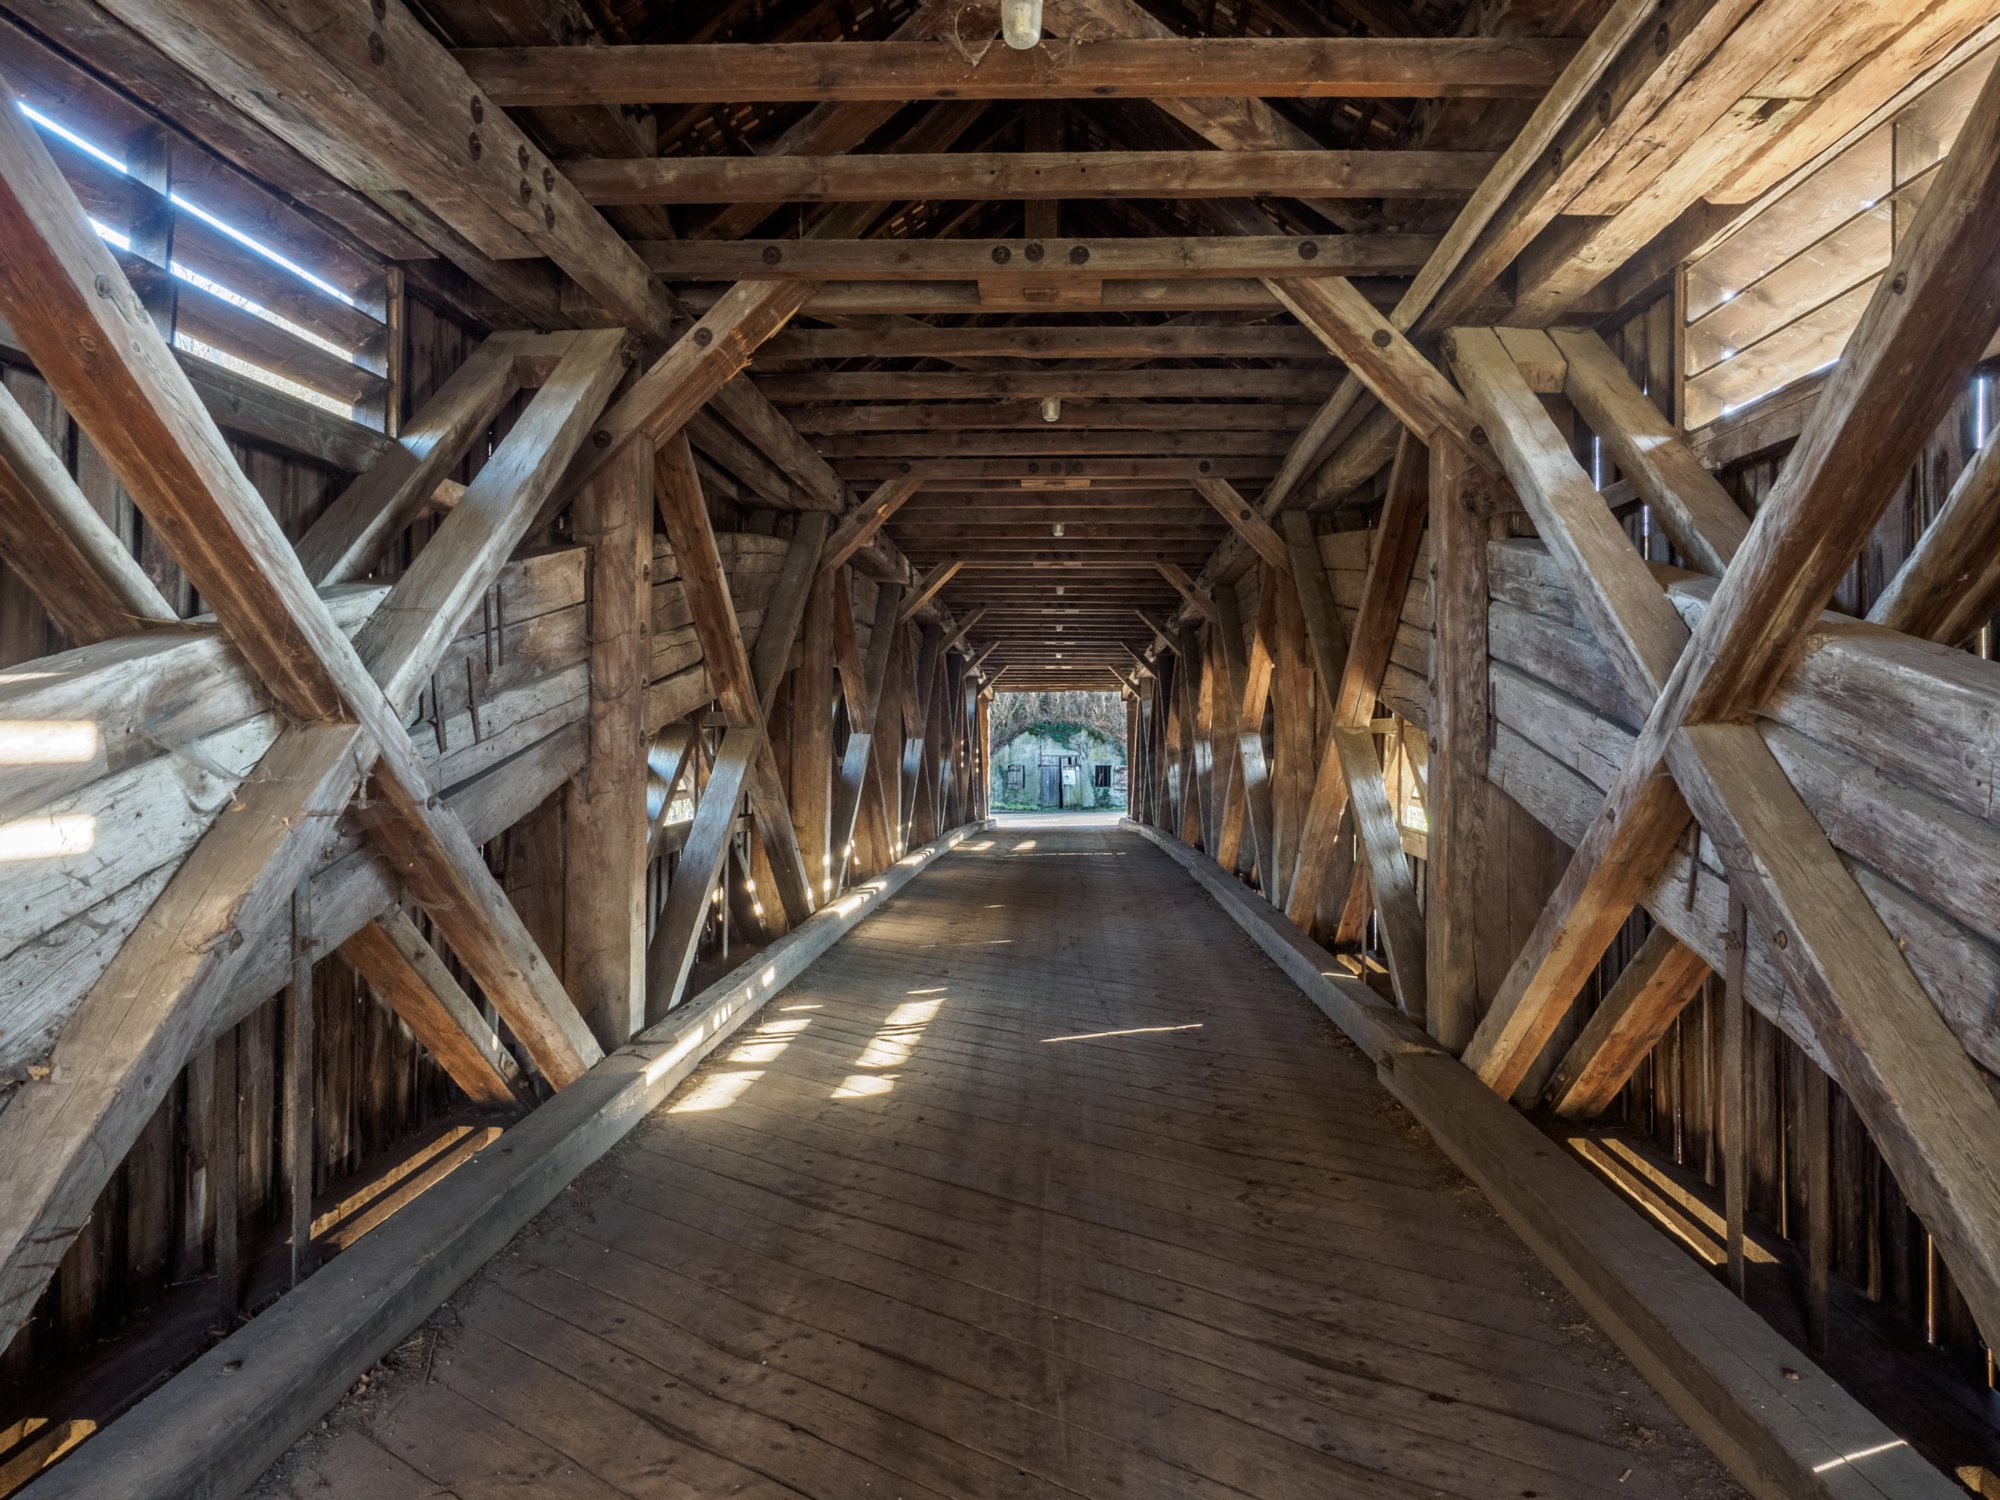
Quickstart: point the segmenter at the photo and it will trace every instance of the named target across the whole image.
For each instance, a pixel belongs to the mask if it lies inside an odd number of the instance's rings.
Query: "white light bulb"
[[[1040,405],[1040,411],[1041,419],[1046,423],[1054,423],[1060,420],[1061,412],[1061,398],[1050,396],[1043,399]]]
[[[1015,50],[1031,50],[1040,44],[1043,29],[1042,0],[1001,0],[1002,36],[1007,45]]]

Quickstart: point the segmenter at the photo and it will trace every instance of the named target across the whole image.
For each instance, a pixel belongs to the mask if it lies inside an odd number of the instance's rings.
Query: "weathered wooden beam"
[[[1607,1108],[1710,972],[1707,962],[1663,927],[1655,927],[1625,966],[1555,1070],[1543,1096],[1550,1109],[1561,1118],[1590,1118]]]
[[[965,566],[964,559],[950,559],[934,566],[914,585],[899,611],[898,623],[907,623]]]
[[[834,862],[834,889],[838,893],[852,871],[856,829],[875,758],[876,729],[888,680],[904,586],[899,581],[884,582],[877,587],[868,654],[864,662],[855,648],[855,629],[847,579],[841,576],[835,602],[836,645],[849,721],[849,737],[843,755],[833,810],[831,846]],[[878,804],[882,790],[876,787]]]
[[[660,446],[747,365],[753,352],[787,323],[810,287],[792,282],[734,286],[622,394],[605,414],[592,438],[592,448],[565,479],[564,495],[570,495],[625,442],[642,433]]]
[[[1377,151],[1156,152],[880,154],[827,156],[671,157],[581,160],[568,165],[569,178],[587,202],[598,205],[705,203],[865,202],[932,199],[1027,198],[1231,198],[1260,195],[1313,199],[1454,197],[1472,192],[1493,162],[1489,152]]]
[[[833,898],[836,877],[833,826],[836,766],[833,751],[836,684],[836,592],[846,587],[846,575],[839,570],[820,567],[811,580],[803,619],[798,634],[798,665],[793,674],[790,698],[790,773],[788,797],[802,861],[819,905]]]
[[[404,427],[387,451],[332,501],[299,541],[299,560],[308,577],[317,585],[349,581],[366,573],[380,551],[426,505],[438,485],[522,385],[517,362],[537,342],[519,335],[497,334],[473,350]]]
[[[1917,546],[1869,609],[1868,621],[1909,634],[1950,644],[1963,642],[2000,611],[2000,444],[1991,436],[1955,481],[1943,508],[1918,540]]]
[[[101,1191],[185,1062],[236,966],[240,946],[224,941],[224,934],[273,924],[299,882],[319,860],[360,778],[354,764],[363,732],[352,725],[327,722],[285,731],[155,899],[140,930],[124,943],[56,1042],[49,1079],[16,1097],[0,1121],[0,1139],[12,1168],[0,1215],[0,1333],[8,1337],[25,1322]]]
[[[58,1044],[70,1061],[63,1086],[7,1111],[5,1130],[43,1165],[40,1178],[10,1202],[0,1296],[8,1328],[23,1314],[97,1189],[170,1081],[234,973],[224,932],[288,897],[329,839],[333,820],[374,761],[379,839],[451,931],[455,945],[553,1080],[566,1082],[595,1060],[596,1049],[460,824],[437,803],[384,684],[428,666],[417,659],[450,640],[427,617],[458,591],[483,592],[532,518],[532,495],[468,496],[391,596],[390,612],[406,615],[367,656],[340,631],[303,574],[268,508],[244,478],[152,323],[21,116],[8,111],[0,122],[0,212],[14,273],[0,282],[0,310],[224,624],[249,664],[302,726],[286,731],[260,764],[254,795],[238,793],[243,816],[220,819],[170,880],[150,921],[125,944]],[[614,335],[560,393],[550,464],[564,462],[622,368]],[[95,1040],[106,1026],[121,1038],[108,1048]]]
[[[1518,1077],[1633,904],[1647,875],[1659,866],[1685,826],[1688,811],[1662,765],[1678,726],[1711,720],[1763,701],[1800,651],[1802,639],[1897,488],[1925,433],[1932,432],[2000,320],[2000,269],[1983,250],[2000,232],[2000,78],[1984,88],[1781,474],[1640,734],[1631,762],[1606,796],[1606,816],[1593,823],[1480,1028],[1476,1067],[1492,1083]]]
[[[1573,125],[1602,134],[1611,126],[1601,111],[1630,103],[1640,84],[1658,72],[1667,87],[1706,50],[1688,46],[1687,34],[1699,19],[1714,11],[1716,25],[1726,30],[1730,18],[1701,0],[1680,0],[1663,20],[1652,0],[1615,0],[1457,216],[1438,247],[1388,316],[1395,329],[1426,335],[1459,318],[1474,299],[1488,292],[1507,265],[1563,206],[1588,174],[1579,161],[1583,145],[1557,146]],[[1368,390],[1356,375],[1345,378],[1301,435],[1259,505],[1273,515],[1361,416]],[[1562,178],[1567,186],[1558,192],[1536,174]],[[1646,34],[1667,53],[1639,50]],[[1633,106],[1634,123],[1643,122],[1649,110]]]
[[[1198,475],[1193,481],[1195,490],[1219,513],[1269,567],[1282,574],[1289,574],[1292,566],[1289,551],[1284,541],[1250,502],[1224,478]]]
[[[1189,607],[1207,621],[1216,622],[1219,616],[1214,600],[1207,592],[1198,587],[1182,568],[1170,562],[1154,561],[1154,568],[1183,598]]]
[[[1647,501],[1679,551],[1703,571],[1722,575],[1750,530],[1748,517],[1688,446],[1682,433],[1640,389],[1602,339],[1591,330],[1557,329],[1549,335],[1565,362],[1563,390],[1616,463],[1621,475]]]
[[[295,716],[312,721],[351,711],[383,760],[376,779],[394,813],[378,825],[414,874],[437,886],[455,946],[527,1035],[548,1046],[539,1057],[559,1080],[588,1065],[563,1025],[569,1007],[460,828],[433,815],[427,777],[402,728],[401,715],[460,616],[439,625],[436,614],[470,607],[532,519],[532,485],[526,510],[511,486],[560,467],[622,369],[618,334],[592,336],[574,371],[551,380],[518,428],[517,456],[491,464],[437,534],[452,542],[426,551],[394,591],[395,607],[366,641],[349,644],[309,585],[264,502],[248,484],[175,363],[31,131],[12,115],[0,131],[0,204],[17,261],[0,305],[46,377],[97,439],[100,449],[262,678]],[[96,328],[96,337],[76,341],[78,328]]]
[[[723,734],[663,907],[656,920],[647,955],[647,1017],[652,1025],[680,1004],[708,917],[753,765],[766,746],[762,724],[730,727]]]
[[[816,329],[787,332],[770,340],[763,351],[769,358],[794,360],[841,359],[1018,357],[1116,359],[1217,358],[1322,359],[1325,351],[1317,339],[1299,328],[1174,327],[1088,328],[1033,325],[1009,328],[941,328],[901,325],[886,329]],[[799,283],[757,283],[795,298],[801,295]]]
[[[1062,401],[1053,416],[1036,400],[996,404],[953,401],[935,403],[827,404],[793,409],[793,419],[803,433],[822,434],[853,432],[951,432],[1115,430],[1203,432],[1288,431],[1310,414],[1310,407],[1263,402]]]
[[[1287,898],[1287,916],[1304,931],[1314,922],[1339,845],[1343,816],[1350,816],[1367,860],[1369,880],[1399,1003],[1421,1025],[1427,1012],[1426,936],[1398,820],[1387,796],[1381,759],[1370,730],[1428,508],[1428,456],[1424,446],[1406,434],[1397,453],[1351,640],[1333,615],[1331,593],[1308,519],[1302,515],[1284,522],[1295,560],[1293,573],[1321,686],[1333,708],[1334,726],[1316,776]]]
[[[1458,441],[1481,465],[1493,466],[1466,402],[1441,372],[1407,338],[1400,328],[1343,279],[1334,278],[1309,284],[1271,280],[1271,289],[1299,320],[1349,366],[1350,371],[1424,443],[1441,432]]]
[[[743,773],[764,848],[777,880],[777,894],[792,922],[803,921],[813,908],[810,884],[796,840],[781,782],[764,736],[769,706],[801,617],[827,519],[820,514],[800,518],[802,545],[795,539],[796,566],[788,561],[786,593],[775,598],[760,633],[759,674],[744,646],[700,484],[685,437],[677,433],[659,451],[655,467],[657,506],[675,552],[683,589],[714,696],[726,722],[733,728],[754,729],[761,743]],[[665,978],[684,984],[687,968],[675,962],[649,961],[649,1005],[654,1012],[670,1008],[678,999],[653,988]],[[673,888],[683,884],[683,875],[712,887],[715,870],[689,863],[686,849]],[[683,944],[690,965],[699,924],[692,931],[678,930],[670,939],[670,950]],[[674,907],[680,920],[690,920],[691,907]],[[716,844],[713,850],[718,870],[724,847]],[[663,928],[656,928],[653,947],[657,955]]]
[[[477,1104],[497,1108],[520,1108],[532,1103],[532,1095],[514,1059],[445,964],[404,911],[394,910],[364,927],[340,945],[341,956],[353,963],[376,993],[410,1027],[413,1035],[458,1087]]]
[[[1935,1240],[1981,1328],[2000,1327],[2000,1103],[1915,976],[1896,939],[1867,900],[1753,724],[1710,724],[1679,729],[1668,756],[1675,776],[1771,942],[1846,1095],[1858,1110],[1907,1199]]]
[[[830,573],[846,565],[856,554],[869,545],[887,522],[921,487],[922,480],[896,478],[885,481],[863,502],[841,520],[839,525],[827,540],[820,562],[821,571]]]
[[[1461,1053],[1474,1034],[1481,997],[1478,935],[1482,905],[1507,875],[1496,867],[1503,855],[1488,842],[1490,698],[1488,543],[1494,532],[1499,501],[1497,481],[1473,464],[1455,442],[1441,440],[1430,448],[1429,498],[1431,638],[1429,718],[1430,774],[1425,801],[1429,830],[1426,865],[1427,1029],[1448,1052]]]
[[[114,532],[92,506],[9,391],[0,386],[0,549],[15,577],[27,585],[49,613],[79,645],[177,622],[174,611]]]
[[[1552,83],[1577,46],[1569,40],[1518,38],[1203,38],[1103,38],[1023,53],[987,51],[973,60],[952,43],[919,41],[464,48],[453,55],[475,83],[501,105],[882,101],[901,103],[922,99],[1005,99],[1254,97],[1345,98],[1536,97]]]
[[[1326,390],[1333,376],[1328,370],[1167,368],[1154,370],[1067,370],[942,372],[841,371],[759,376],[758,388],[779,405],[828,402],[951,401],[1039,401],[1049,396],[1093,400],[1143,400],[1173,398],[1292,401]]]
[[[405,192],[446,222],[471,253],[467,269],[545,255],[628,326],[655,337],[667,337],[677,322],[670,299],[626,242],[574,189],[565,175],[502,110],[489,104],[413,11],[400,5],[315,18],[294,17],[247,0],[119,0],[111,12],[223,97],[333,175],[369,193]]]
[[[574,536],[588,552],[589,702],[589,760],[565,789],[562,829],[564,853],[562,972],[567,990],[603,1047],[614,1050],[644,1025],[647,870],[646,694],[651,674],[654,455],[649,441],[642,439],[625,444],[616,459],[598,472],[572,505]]]
[[[923,432],[867,432],[820,437],[819,446],[837,462],[860,460],[911,461],[924,458],[980,457],[1059,458],[1111,456],[1179,456],[1192,460],[1255,456],[1274,462],[1283,449],[1285,435],[1247,425],[1233,430],[1080,429],[1045,424],[1008,430],[950,430]]]

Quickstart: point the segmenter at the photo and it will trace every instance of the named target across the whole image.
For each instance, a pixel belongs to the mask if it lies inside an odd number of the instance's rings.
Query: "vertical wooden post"
[[[284,1048],[281,1113],[281,1164],[288,1205],[289,1284],[296,1287],[313,1269],[312,1223],[315,1163],[314,1146],[314,1060],[313,927],[309,880],[302,880],[292,897],[292,960],[290,980],[284,996]]]
[[[1747,915],[1741,896],[1732,892],[1726,941],[1720,1117],[1724,1164],[1725,1232],[1729,1282],[1739,1298],[1746,1295],[1747,1267],[1744,1244],[1744,1219],[1747,1203],[1748,1154],[1745,1082],[1747,1016],[1744,989],[1745,955],[1747,943]]]
[[[1487,544],[1492,534],[1493,496],[1490,479],[1455,442],[1443,438],[1430,446],[1430,503],[1432,638],[1426,928],[1427,1024],[1432,1035],[1454,1055],[1470,1042],[1479,1018],[1480,999],[1477,957],[1478,905],[1493,852],[1486,845],[1487,756],[1489,704]]]
[[[977,701],[976,724],[978,748],[976,772],[977,778],[974,805],[976,815],[982,818],[991,815],[990,776],[990,717],[993,692],[989,689],[981,692]]]
[[[587,550],[589,577],[589,759],[565,792],[563,984],[606,1051],[621,1045],[645,1022],[646,733],[645,696],[649,677],[653,543],[652,510],[653,444],[643,437],[630,442],[583,487],[572,508],[577,539]]]
[[[833,798],[834,630],[835,587],[844,581],[839,569],[821,569],[809,589],[799,644],[799,662],[791,688],[790,807],[806,872],[819,901],[830,899],[834,888],[832,837]]]
[[[165,343],[173,344],[177,319],[177,282],[171,271],[176,216],[171,202],[173,134],[162,125],[149,125],[135,132],[125,143],[125,174],[148,191],[137,194],[137,207],[127,231],[131,253],[147,263],[152,270],[133,287]]]
[[[1198,631],[1190,625],[1179,632],[1180,647],[1176,660],[1176,689],[1180,706],[1182,772],[1179,838],[1192,846],[1201,840],[1208,794],[1205,735],[1199,723],[1205,710],[1201,689],[1202,660]]]
[[[1803,1118],[1802,1159],[1806,1205],[1806,1310],[1808,1353],[1823,1359],[1828,1347],[1833,1223],[1829,1077],[1810,1057],[1804,1061],[1805,1081],[1801,1103]]]
[[[240,1090],[237,1030],[232,1028],[216,1040],[214,1100],[216,1115],[211,1166],[215,1204],[215,1259],[218,1326],[225,1331],[234,1330],[240,1305]]]
[[[1276,594],[1275,632],[1272,643],[1273,669],[1272,848],[1266,859],[1269,870],[1265,888],[1273,904],[1283,908],[1289,892],[1317,767],[1314,742],[1314,673],[1298,591],[1289,578],[1273,573],[1267,582]]]

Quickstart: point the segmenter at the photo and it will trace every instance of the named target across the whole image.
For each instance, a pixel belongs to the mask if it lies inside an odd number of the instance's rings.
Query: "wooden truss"
[[[1583,330],[1456,327],[1443,340],[1451,379],[1338,278],[1272,281],[1271,288],[1404,426],[1352,625],[1343,628],[1310,522],[1246,500],[1225,482],[1195,481],[1262,569],[1255,628],[1240,620],[1233,589],[1162,568],[1211,635],[1205,658],[1182,643],[1164,719],[1141,687],[1133,723],[1151,797],[1147,820],[1201,842],[1225,868],[1245,870],[1298,927],[1353,934],[1356,897],[1365,892],[1395,998],[1496,1090],[1574,1117],[1603,1109],[1705,979],[1714,947],[1657,927],[1564,1056],[1543,1056],[1550,1037],[1635,907],[1689,858],[1689,820],[1771,950],[1797,1005],[1775,1013],[1850,1097],[1910,1201],[1932,1232],[1983,1327],[2000,1327],[2000,1107],[1887,921],[1828,838],[1817,772],[1759,717],[1814,632],[1856,628],[1820,614],[1928,435],[2000,324],[2000,272],[1989,248],[2000,225],[2000,79],[1988,83],[1768,500],[1748,520],[1598,336]],[[1470,873],[1487,859],[1470,799],[1488,780],[1487,552],[1516,529],[1519,504],[1604,658],[1610,688],[1642,721],[1595,814],[1580,818],[1576,855],[1482,1020],[1470,965]],[[1870,624],[1948,643],[1966,635],[2000,602],[1991,566],[1996,465],[1989,442],[1875,609]],[[1398,743],[1374,717],[1428,517],[1431,642],[1429,773],[1417,772],[1429,816],[1429,903],[1421,915],[1384,777]],[[1322,694],[1324,753],[1295,842],[1276,824],[1262,728],[1280,625],[1271,600],[1296,593]],[[1716,579],[1699,604],[1655,578],[1542,402],[1562,396],[1692,567]],[[1321,902],[1334,879],[1348,891],[1344,910]]]
[[[294,552],[231,456],[147,313],[29,127],[11,110],[0,124],[0,217],[9,250],[0,311],[199,591],[248,674],[277,707],[282,723],[229,806],[193,847],[60,1035],[47,1081],[16,1099],[0,1120],[8,1157],[24,1165],[0,1219],[0,1306],[9,1333],[26,1317],[103,1185],[196,1045],[234,1021],[224,1004],[255,935],[290,916],[293,891],[326,857],[349,805],[397,877],[494,1004],[550,1086],[568,1085],[603,1055],[599,1039],[501,892],[459,816],[443,805],[404,725],[451,642],[523,536],[568,496],[594,546],[594,683],[614,702],[592,720],[597,769],[578,784],[576,828],[625,900],[579,902],[597,924],[570,979],[605,1039],[623,1041],[644,1011],[638,950],[646,820],[612,804],[644,789],[640,763],[652,533],[644,498],[652,476],[632,458],[720,389],[757,341],[782,324],[784,299],[754,288],[722,301],[606,410],[631,361],[623,331],[495,338],[475,353],[379,462],[348,487]],[[85,642],[170,622],[172,613],[5,409],[5,524],[49,569],[37,582]],[[514,1100],[523,1086],[486,1025],[409,921],[392,914],[350,941],[350,952],[474,1098]],[[474,436],[523,385],[536,388],[525,410],[412,563],[350,639],[317,588],[357,576],[432,495]],[[812,909],[781,791],[762,785],[767,845],[790,853],[779,887],[795,920]]]

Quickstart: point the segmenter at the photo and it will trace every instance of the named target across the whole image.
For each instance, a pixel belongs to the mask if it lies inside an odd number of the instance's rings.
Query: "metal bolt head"
[[[1012,257],[1012,253],[1010,248],[1004,245],[997,245],[992,249],[991,256],[994,263],[1000,265],[1008,264]]]
[[[595,447],[602,449],[609,447],[612,441],[612,435],[606,430],[600,429],[592,433],[592,442]]]
[[[774,266],[779,264],[783,258],[783,253],[780,247],[776,245],[769,245],[764,248],[761,254],[761,258],[764,264]]]
[[[484,115],[484,104],[482,98],[475,95],[469,100],[470,114],[474,124],[482,123]]]
[[[1388,348],[1393,340],[1392,334],[1386,329],[1378,329],[1371,336],[1372,343],[1379,348]]]
[[[1488,441],[1488,437],[1483,427],[1475,424],[1470,430],[1468,435],[1474,444],[1484,446]]]
[[[1033,263],[1038,263],[1044,258],[1045,252],[1044,247],[1038,242],[1029,242],[1024,251],[1024,255],[1027,260]]]
[[[694,342],[699,347],[706,348],[713,342],[714,334],[710,327],[696,327],[693,336]]]
[[[1085,264],[1089,261],[1091,253],[1088,247],[1083,245],[1076,245],[1071,248],[1068,257],[1070,264],[1080,266]]]
[[[520,170],[524,172],[529,169],[530,161],[530,155],[528,147],[524,144],[517,147],[517,158]]]
[[[1311,260],[1316,259],[1321,250],[1317,240],[1303,239],[1298,243],[1297,252],[1302,260]]]

